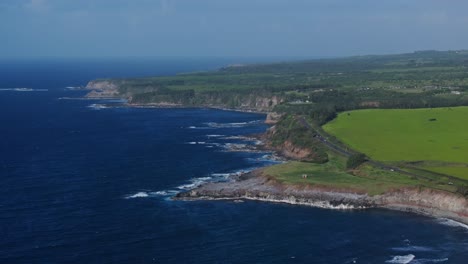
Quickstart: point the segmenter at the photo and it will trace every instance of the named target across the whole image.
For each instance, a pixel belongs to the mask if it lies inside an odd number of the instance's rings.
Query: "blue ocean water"
[[[0,89],[17,88],[47,89],[47,91],[28,91],[0,90],[0,263],[466,263],[468,258],[468,229],[450,221],[384,210],[345,211],[327,210],[301,206],[255,202],[204,201],[186,202],[169,200],[170,194],[202,181],[222,179],[227,174],[268,164],[265,153],[255,153],[226,151],[226,144],[254,144],[235,137],[263,132],[267,127],[261,123],[264,115],[204,109],[141,109],[117,107],[100,109],[89,106],[100,101],[80,100],[61,100],[57,98],[79,96],[83,92],[67,90],[63,87],[85,85],[88,80],[100,77],[142,76],[156,74],[172,74],[183,71],[205,70],[223,65],[227,61],[178,61],[121,61],[117,64],[111,61],[44,61],[0,63]]]

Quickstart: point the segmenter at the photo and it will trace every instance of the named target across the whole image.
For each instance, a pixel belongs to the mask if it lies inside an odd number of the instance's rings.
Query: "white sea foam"
[[[47,89],[40,89],[24,88],[0,88],[0,91],[7,91],[24,92],[45,92],[49,90]]]
[[[92,104],[87,107],[90,108],[94,110],[99,110],[109,108],[105,105],[101,104]]]
[[[126,199],[141,198],[149,197],[149,194],[146,192],[138,192],[138,193],[131,195],[126,196]]]
[[[157,191],[141,191],[134,194],[129,195],[125,196],[125,199],[142,198],[147,198],[164,196],[166,197],[173,196],[183,191],[187,191],[193,189],[202,185],[209,182],[216,182],[225,181],[233,175],[241,175],[245,171],[238,171],[240,172],[226,173],[214,173],[209,176],[190,179],[189,182],[178,186],[171,190],[172,189]]]
[[[244,136],[224,136],[226,137],[222,137],[222,139],[230,140],[234,140],[239,139],[237,140],[251,141],[255,141],[256,139]]]
[[[386,263],[391,263],[406,264],[411,262],[415,257],[415,255],[411,254],[407,254],[409,255],[399,256],[394,256],[391,260],[387,260]]]
[[[427,252],[434,251],[434,249],[429,247],[419,246],[408,246],[404,247],[396,247],[392,248],[393,250],[403,252]]]
[[[205,126],[206,127],[192,126],[187,127],[190,129],[196,129],[200,130],[209,129],[214,129],[213,127]]]
[[[162,191],[152,192],[151,195],[154,196],[173,196],[177,194],[179,192],[175,190],[164,190],[166,191]]]
[[[210,134],[211,135],[207,135],[205,136],[209,138],[218,137],[224,137],[224,135]]]
[[[232,173],[215,173],[211,174],[212,176],[217,177],[224,177],[226,178],[232,175]]]
[[[342,210],[361,209],[366,209],[366,207],[362,206],[356,206],[348,204],[343,204],[333,205],[327,201],[317,201],[313,202],[307,201],[297,201],[295,197],[290,199],[286,198],[282,199],[275,199],[263,198],[246,196],[242,196],[241,199],[260,201],[276,203],[284,203],[296,205],[302,205],[321,208],[328,209]]]
[[[181,185],[176,187],[176,189],[181,190],[189,190],[197,187],[205,183],[210,181],[213,178],[211,177],[202,177],[198,178],[194,178],[190,180],[190,183]]]
[[[194,141],[190,142],[186,142],[185,144],[195,145],[199,144],[197,145],[206,145],[217,146],[221,144],[217,143],[212,143],[201,141]]]
[[[415,259],[410,263],[415,264],[420,264],[433,263],[437,263],[444,262],[448,261],[448,258],[442,258],[438,259]]]
[[[243,127],[258,124],[262,122],[262,120],[253,120],[255,121],[245,122],[226,123],[209,122],[204,124],[210,127],[215,128],[232,128]]]
[[[468,225],[452,220],[451,219],[441,218],[442,219],[437,219],[437,222],[444,225],[454,227],[460,227],[466,229],[464,230],[468,230]]]

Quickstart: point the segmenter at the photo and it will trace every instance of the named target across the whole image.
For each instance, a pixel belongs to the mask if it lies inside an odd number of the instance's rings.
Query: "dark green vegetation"
[[[468,187],[466,152],[461,153],[458,145],[450,145],[453,151],[447,155],[447,159],[431,159],[381,158],[368,149],[382,148],[384,153],[391,153],[392,149],[399,148],[404,153],[415,155],[422,152],[433,155],[444,154],[442,150],[433,151],[430,144],[419,144],[417,149],[411,146],[412,139],[407,140],[408,144],[394,144],[385,138],[375,138],[382,145],[365,148],[360,142],[365,135],[365,131],[350,133],[357,139],[351,143],[339,135],[335,137],[322,130],[321,126],[337,118],[360,119],[355,112],[345,112],[351,110],[375,108],[386,109],[404,109],[444,107],[450,109],[460,106],[468,106],[468,51],[423,51],[406,54],[375,56],[363,56],[270,64],[228,66],[217,71],[184,74],[163,77],[109,80],[118,87],[120,95],[128,98],[131,104],[151,104],[219,107],[280,113],[284,117],[276,124],[275,133],[269,134],[272,146],[297,152],[297,159],[314,163],[294,163],[268,168],[268,172],[285,181],[314,181],[318,184],[354,187],[372,193],[376,193],[403,186],[417,186],[441,189],[466,195]],[[465,121],[454,115],[448,125],[446,116],[429,115],[418,121],[424,123],[417,132],[411,134],[414,140],[421,138],[419,133],[428,131],[425,127],[440,127],[442,132],[432,139],[434,143],[453,140],[444,130],[455,129],[449,125]],[[412,120],[401,118],[393,123],[377,124],[380,128],[397,128],[396,133],[403,137],[403,128],[415,124]],[[318,176],[311,179],[296,179],[298,173],[310,173]],[[361,151],[372,159],[382,160],[385,164],[368,161],[356,151]],[[382,120],[383,115],[373,116],[373,120]],[[307,120],[307,126],[298,120]],[[397,124],[408,121],[403,125]]]
[[[356,168],[367,160],[366,156],[364,154],[360,153],[356,153],[349,156],[346,163],[346,168],[348,169],[352,169]]]
[[[364,108],[413,108],[468,105],[468,75],[468,51],[450,51],[446,52],[426,51],[407,54],[378,56],[363,56],[344,58],[315,60],[298,62],[257,65],[233,66],[223,68],[218,71],[184,74],[168,77],[140,78],[136,79],[113,80],[119,87],[120,94],[131,96],[131,103],[155,103],[166,102],[177,103],[189,106],[215,106],[269,110],[275,107],[275,111],[300,114],[310,114],[322,124],[334,118],[333,112]]]
[[[306,150],[308,154],[295,159],[316,163],[326,163],[328,159],[327,149],[316,139],[317,132],[306,127],[294,116],[289,115],[281,119],[275,126],[274,130],[269,132],[269,140],[274,148],[281,149],[288,148],[288,143],[293,146]]]

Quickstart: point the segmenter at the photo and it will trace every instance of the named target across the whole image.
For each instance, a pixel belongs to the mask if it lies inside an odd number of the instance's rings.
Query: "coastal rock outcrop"
[[[323,208],[336,209],[362,209],[375,207],[416,213],[430,216],[447,218],[468,224],[468,203],[464,197],[454,194],[442,191],[412,187],[396,190],[379,195],[371,196],[352,189],[334,189],[321,186],[283,184],[266,175],[260,170],[248,174],[229,182],[209,183],[189,191],[177,194],[174,199],[184,200],[207,199],[243,199],[306,205]]]
[[[274,112],[269,112],[267,115],[265,122],[266,124],[273,125],[277,123],[280,119],[282,116],[281,114]]]
[[[90,90],[92,90],[84,97],[91,98],[112,98],[117,97],[119,96],[118,85],[110,81],[91,81],[86,85],[85,89]]]

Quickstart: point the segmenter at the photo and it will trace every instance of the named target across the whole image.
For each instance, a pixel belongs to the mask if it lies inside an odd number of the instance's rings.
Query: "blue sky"
[[[40,57],[47,56],[62,57],[183,56],[255,56],[304,57],[394,53],[431,49],[445,50],[454,49],[468,49],[468,1],[464,0],[269,0],[0,0],[0,57]]]

